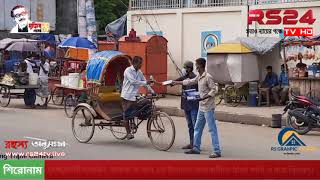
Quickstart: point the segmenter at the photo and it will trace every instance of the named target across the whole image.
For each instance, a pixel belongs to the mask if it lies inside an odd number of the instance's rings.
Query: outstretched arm
[[[179,81],[173,81],[173,83],[171,84],[176,85],[193,85],[198,83],[198,80],[199,76],[194,77],[196,78],[190,79],[186,79],[182,81],[183,80]]]

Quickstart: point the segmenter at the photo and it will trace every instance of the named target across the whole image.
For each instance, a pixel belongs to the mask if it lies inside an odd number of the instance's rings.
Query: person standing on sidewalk
[[[196,101],[187,101],[187,99],[184,93],[185,90],[194,89],[198,91],[198,86],[199,85],[196,84],[192,85],[184,85],[182,86],[181,105],[181,109],[183,109],[185,114],[189,131],[189,136],[190,144],[189,144],[181,148],[184,149],[191,149],[193,148],[193,144],[194,128],[197,117],[199,107],[199,103]],[[196,77],[196,76],[193,71],[193,62],[187,60],[184,64],[183,75],[179,78],[174,81],[182,81],[188,79],[192,79]]]
[[[206,60],[203,58],[198,58],[196,61],[196,68],[199,73],[200,74],[193,79],[189,79],[182,81],[174,81],[173,84],[187,85],[198,84],[200,96],[199,110],[195,126],[194,133],[194,138],[193,147],[191,150],[184,152],[187,154],[200,154],[201,139],[203,130],[206,122],[208,122],[209,131],[211,135],[211,137],[213,148],[213,153],[208,158],[216,158],[221,157],[221,152],[218,135],[215,117],[215,103],[214,98],[216,90],[216,86],[211,75],[205,71],[206,64]]]

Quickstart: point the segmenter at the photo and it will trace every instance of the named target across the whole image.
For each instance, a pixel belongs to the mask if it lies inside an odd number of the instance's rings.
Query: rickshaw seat
[[[118,92],[111,92],[107,93],[99,93],[99,95],[98,96],[100,101],[103,102],[120,102],[121,100],[121,94]]]

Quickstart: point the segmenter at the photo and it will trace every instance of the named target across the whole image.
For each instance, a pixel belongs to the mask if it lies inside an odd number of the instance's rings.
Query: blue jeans
[[[206,121],[208,122],[208,126],[210,134],[211,134],[211,139],[214,153],[221,154],[221,150],[220,148],[218,135],[215,117],[214,110],[213,108],[211,111],[205,112],[199,110],[196,123],[195,125],[194,134],[194,139],[193,150],[199,152],[201,151],[200,147],[201,145],[201,141],[202,133],[206,123]]]
[[[197,119],[198,109],[192,109],[190,110],[185,110],[184,113],[185,111],[185,116],[187,121],[189,132],[189,136],[191,146],[193,144],[194,130],[195,124]]]

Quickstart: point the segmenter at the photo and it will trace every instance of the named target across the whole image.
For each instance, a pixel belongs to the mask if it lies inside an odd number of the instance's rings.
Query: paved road
[[[154,149],[146,135],[146,125],[144,122],[133,140],[127,141],[120,141],[115,139],[109,131],[96,129],[93,139],[87,144],[78,143],[73,136],[71,129],[71,120],[65,117],[63,109],[51,106],[49,109],[24,109],[23,103],[19,100],[13,100],[12,104],[7,108],[0,108],[0,154],[6,152],[4,140],[13,139],[24,139],[24,137],[28,137],[61,141],[66,141],[69,145],[65,148],[50,148],[44,151],[49,152],[55,151],[58,152],[65,152],[67,156],[58,159],[194,159],[208,159],[211,149],[209,133],[206,126],[203,138],[203,150],[201,155],[185,155],[181,147],[187,143],[187,130],[185,120],[179,117],[173,117],[176,128],[176,138],[175,143],[171,150],[167,152],[162,152]],[[237,124],[218,122],[219,131],[221,144],[223,152],[223,159],[320,159],[320,150],[313,152],[306,152],[299,155],[285,155],[281,152],[271,152],[271,146],[278,146],[277,137],[280,129],[273,129],[265,127]],[[308,145],[320,147],[320,132],[312,132],[302,137],[303,142]],[[28,147],[27,151],[43,151],[42,150]]]

